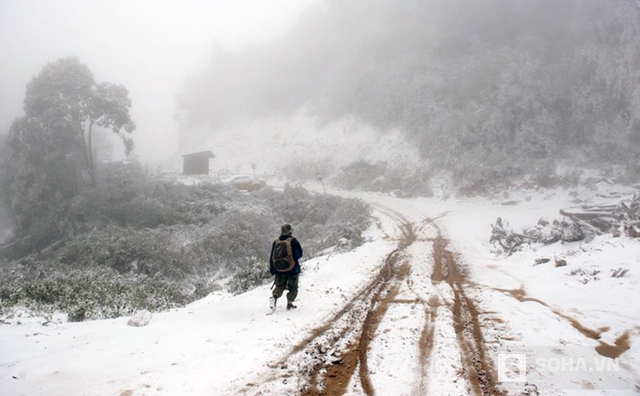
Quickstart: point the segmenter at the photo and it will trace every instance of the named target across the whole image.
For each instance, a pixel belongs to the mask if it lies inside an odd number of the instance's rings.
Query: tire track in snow
[[[470,285],[466,280],[466,276],[455,261],[453,254],[446,249],[447,241],[438,234],[436,238],[423,237],[422,241],[433,241],[433,251],[432,255],[434,263],[431,281],[434,286],[445,281],[453,293],[453,300],[449,305],[452,315],[452,328],[441,328],[441,331],[454,333],[458,343],[460,360],[464,366],[460,368],[471,392],[477,395],[499,395],[503,393],[496,387],[496,376],[492,361],[487,359],[476,304],[467,295],[464,288]],[[371,395],[375,394],[375,389],[369,377],[368,357],[373,339],[372,335],[387,312],[389,303],[397,296],[399,284],[407,278],[411,268],[420,265],[409,257],[409,261],[402,264],[402,271],[398,271],[396,281],[392,288],[387,291],[387,299],[378,301],[377,308],[369,311],[363,325],[358,344],[353,343],[345,355],[345,361],[328,368],[322,385],[302,394],[315,395],[339,395],[345,393],[356,369],[359,368],[360,389],[364,394]],[[440,300],[436,294],[431,294],[427,300],[409,286],[409,288],[423,305],[425,310],[425,317],[420,337],[417,343],[419,368],[411,394],[426,394],[428,390],[428,375],[431,361],[430,356],[434,347],[437,325],[436,319]],[[403,253],[418,237],[416,233],[426,227],[437,228],[432,219],[424,219],[414,233],[412,229],[405,217],[394,210],[377,206],[377,210],[396,217],[405,235],[412,233],[412,242],[399,247],[395,254]],[[380,293],[375,296],[372,302],[378,300]],[[397,259],[392,260],[397,265]]]
[[[454,329],[464,364],[467,379],[475,395],[490,395],[503,394],[497,387],[496,374],[491,360],[487,358],[484,341],[479,318],[479,312],[474,301],[467,294],[465,287],[469,286],[466,273],[456,261],[452,252],[447,250],[448,240],[438,236],[433,245],[434,266],[432,277],[433,284],[447,283],[453,293],[453,301],[450,302],[454,320]]]
[[[310,386],[301,394],[306,395],[341,395],[345,393],[357,369],[359,383],[364,394],[372,396],[375,392],[370,376],[368,361],[368,353],[373,339],[382,319],[386,314],[390,304],[398,294],[401,283],[407,276],[409,265],[402,261],[403,254],[407,247],[414,243],[416,239],[412,224],[407,221],[403,216],[394,211],[377,209],[381,212],[394,219],[402,233],[397,249],[388,256],[380,274],[371,285],[377,285],[375,292],[366,297],[368,307],[359,330],[353,334],[354,338],[347,344],[338,363],[315,370],[310,381]]]
[[[340,395],[345,393],[349,384],[354,382],[354,372],[358,369],[359,392],[369,395],[375,394],[375,387],[369,376],[368,356],[372,349],[378,347],[380,342],[392,333],[383,335],[375,333],[380,323],[388,312],[390,304],[412,301],[422,304],[424,311],[424,319],[421,328],[416,329],[420,336],[415,345],[408,347],[417,351],[415,360],[418,368],[412,385],[406,389],[412,394],[428,394],[428,378],[432,352],[435,341],[437,311],[441,304],[436,291],[429,280],[431,274],[427,271],[421,275],[427,280],[417,292],[412,286],[412,269],[427,265],[427,262],[417,262],[406,249],[417,240],[424,242],[431,242],[437,240],[426,235],[418,235],[418,232],[438,230],[431,219],[422,220],[414,231],[412,226],[403,215],[392,209],[375,205],[377,210],[397,219],[397,226],[403,229],[404,235],[412,235],[411,240],[398,248],[394,253],[408,256],[406,261],[399,265],[397,258],[392,261],[401,269],[395,272],[396,277],[393,285],[386,293],[386,298],[379,300],[380,293],[371,302],[378,305],[368,313],[363,325],[359,340],[350,345],[341,364],[328,367],[323,379],[313,383],[311,390],[302,394],[317,395]],[[413,300],[396,300],[400,287],[406,281],[409,291],[416,295]],[[398,333],[399,322],[396,326],[394,333]],[[477,394],[495,394],[491,391]],[[451,332],[451,328],[442,330]],[[407,351],[407,355],[411,356],[411,351]],[[425,288],[427,282],[431,287]],[[398,383],[398,391],[402,389]]]
[[[437,385],[429,384],[429,375],[444,375],[448,378],[436,378],[441,381],[456,381],[462,377],[468,386],[458,384],[455,388],[478,395],[503,395],[497,387],[492,363],[486,357],[483,337],[475,301],[467,295],[466,288],[473,286],[447,247],[448,241],[442,238],[433,220],[428,218],[413,222],[408,221],[404,214],[405,208],[397,210],[383,204],[371,203],[380,217],[375,217],[377,228],[383,229],[381,217],[388,217],[401,232],[397,248],[389,254],[376,276],[321,326],[312,331],[310,335],[271,365],[273,371],[258,381],[249,383],[241,390],[242,394],[269,394],[269,384],[276,381],[287,384],[293,393],[305,395],[342,395],[355,389],[359,393],[370,395],[376,394],[376,376],[372,381],[370,362],[372,349],[384,351],[383,339],[391,339],[389,345],[399,345],[397,330],[402,320],[394,306],[407,305],[412,301],[422,306],[423,323],[412,330],[421,335],[401,352],[414,360],[406,363],[416,368],[405,393],[424,394],[437,389]],[[383,320],[395,321],[394,330],[378,329]],[[434,368],[433,357],[442,365],[452,363],[457,370]],[[413,258],[411,251],[419,248],[425,251],[431,247],[432,252],[425,258],[423,253]],[[448,308],[440,318],[439,311],[444,303]],[[416,212],[408,212],[412,219],[420,217]],[[384,369],[378,361],[372,369]],[[383,232],[389,237],[394,233]],[[429,268],[430,258],[434,265]],[[418,276],[412,274],[414,269]]]
[[[405,297],[380,302],[381,306],[391,304],[390,313],[387,307],[383,310],[387,315],[379,315],[379,322],[388,322],[390,326],[378,332],[366,352],[379,360],[374,366],[377,372],[374,381],[389,382],[390,378],[398,373],[399,369],[403,371],[403,375],[393,377],[393,391],[413,395],[427,394],[430,359],[434,343],[437,312],[440,305],[439,299],[429,280],[430,272],[428,260],[417,257],[414,252],[423,250],[423,245],[430,244],[433,239],[429,234],[433,235],[437,228],[430,219],[415,221],[421,215],[416,213],[407,213],[414,221],[412,226],[414,238],[414,242],[403,250],[405,271],[399,281],[399,294]],[[403,220],[397,223],[397,227],[407,227],[408,222],[405,215],[385,205],[373,204],[376,209],[394,215]],[[400,351],[388,349],[388,345],[404,345],[407,341],[412,344]],[[401,368],[394,365],[398,356],[404,357]],[[423,321],[417,323],[416,319],[408,319],[406,315],[421,316]],[[382,395],[388,389],[381,385]],[[386,363],[385,354],[391,361]],[[405,374],[413,372],[413,376]],[[405,307],[411,306],[410,310]]]
[[[449,323],[448,317],[444,317],[442,321],[437,320],[437,307],[431,308],[431,319],[434,323],[429,327],[425,327],[426,331],[424,335],[425,355],[421,358],[424,363],[423,369],[426,374],[430,363],[428,357],[435,343],[444,341],[439,339],[429,339],[429,333],[438,330],[439,338],[448,337],[452,326],[458,346],[464,377],[468,383],[469,390],[476,395],[500,395],[504,394],[497,384],[497,374],[492,360],[487,355],[477,304],[469,295],[467,289],[480,287],[467,279],[467,272],[457,261],[454,254],[447,248],[449,241],[441,236],[440,231],[435,222],[435,218],[425,218],[420,224],[431,226],[437,233],[436,238],[424,238],[433,242],[432,251],[433,267],[430,275],[432,284],[451,312],[446,312],[445,316],[451,315]],[[421,391],[429,389],[426,376],[422,376],[417,389]],[[415,216],[420,216],[407,203],[402,202],[398,205]],[[436,303],[440,300],[433,295],[430,299],[431,303]],[[438,353],[450,353],[438,349]],[[448,286],[446,290],[442,289],[443,284]]]
[[[397,277],[403,277],[403,271],[397,269],[401,256],[401,252],[415,240],[412,227],[404,217],[393,211],[381,211],[381,213],[393,219],[394,223],[398,224],[401,232],[397,248],[388,255],[383,265],[375,277],[348,301],[342,309],[333,315],[321,326],[312,331],[310,335],[296,345],[285,355],[269,366],[275,370],[271,373],[249,382],[240,390],[240,394],[269,394],[269,384],[276,381],[289,382],[292,390],[299,394],[310,395],[324,394],[337,395],[344,394],[351,378],[359,366],[363,368],[359,371],[360,380],[369,392],[373,393],[367,373],[366,352],[369,336],[378,324],[376,316],[382,314],[381,304],[375,305],[383,296],[394,296],[396,292]],[[379,218],[376,223],[381,228]]]

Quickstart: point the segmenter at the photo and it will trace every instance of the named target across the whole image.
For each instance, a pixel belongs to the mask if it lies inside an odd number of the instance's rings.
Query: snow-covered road
[[[304,262],[297,311],[278,310],[274,315],[267,315],[268,285],[235,297],[217,293],[182,309],[156,314],[148,326],[140,328],[126,326],[127,318],[80,323],[55,322],[43,327],[41,318],[13,317],[0,326],[0,395],[276,395],[317,394],[438,395],[531,394],[633,394],[639,390],[637,345],[640,326],[639,289],[634,267],[640,268],[640,247],[638,241],[622,238],[600,237],[590,244],[561,244],[526,249],[509,257],[494,254],[489,243],[490,225],[499,215],[519,226],[534,224],[540,216],[553,217],[566,200],[534,199],[509,207],[486,201],[459,203],[358,194],[374,207],[374,226],[365,234],[368,242],[350,253],[331,252]],[[564,268],[531,265],[537,256],[564,256],[570,264]],[[615,279],[606,275],[610,269],[622,265],[632,268],[629,276]],[[571,358],[573,363],[555,370],[549,363]],[[526,355],[537,360],[527,360],[523,371],[518,370],[521,360],[504,360]],[[601,362],[618,364],[599,371]],[[585,370],[575,364],[584,359]],[[597,270],[605,276],[592,275]]]

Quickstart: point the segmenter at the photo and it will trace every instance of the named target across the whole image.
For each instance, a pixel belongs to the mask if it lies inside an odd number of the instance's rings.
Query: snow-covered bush
[[[289,223],[293,225],[294,233],[301,243],[306,257],[311,257],[320,251],[337,244],[340,238],[346,238],[353,241],[355,247],[362,243],[361,234],[368,227],[370,219],[370,211],[367,205],[356,199],[346,199],[325,194],[311,194],[305,188],[286,185],[282,194],[272,191],[261,192],[259,196],[266,199],[271,203],[270,208],[278,224]],[[272,231],[270,240],[276,238],[279,233],[279,227]]]
[[[280,169],[277,173],[286,177],[287,180],[294,182],[316,181],[318,174],[325,176],[333,174],[336,168],[334,162],[331,158],[311,159],[304,157],[296,157]]]
[[[252,289],[265,283],[267,279],[271,279],[273,277],[269,271],[268,264],[258,260],[252,260],[250,264],[244,266],[238,270],[227,284],[226,286],[228,291],[234,295],[242,293]]]
[[[383,192],[395,192],[399,195],[404,196],[433,196],[429,182],[429,172],[425,169],[415,168],[411,169],[403,167],[394,167],[385,162],[380,162],[372,164],[365,161],[356,161],[342,168],[340,173],[331,179],[332,184],[344,189]]]
[[[68,313],[70,321],[121,316],[143,309],[155,311],[183,305],[206,295],[217,288],[216,279],[236,274],[230,283],[230,290],[238,294],[262,283],[268,272],[268,258],[272,240],[278,237],[282,223],[291,223],[305,250],[305,257],[311,257],[316,252],[337,244],[340,238],[348,238],[354,247],[361,243],[361,234],[369,223],[369,208],[360,201],[310,193],[302,188],[286,187],[282,193],[266,189],[250,194],[243,194],[225,186],[202,183],[190,186],[183,186],[162,181],[135,178],[136,182],[126,182],[119,192],[110,192],[106,197],[89,197],[76,203],[76,216],[70,220],[67,237],[58,244],[0,267],[0,307],[8,308],[17,305],[24,305],[36,311],[63,311]],[[121,218],[120,208],[131,216],[127,219]],[[117,180],[125,180],[129,177],[120,176]],[[100,201],[104,207],[94,207]],[[132,204],[138,209],[126,209]],[[142,210],[141,203],[150,210]]]
[[[110,318],[128,315],[137,310],[146,309],[156,311],[182,305],[193,299],[187,288],[169,280],[144,276],[124,276],[109,268],[101,267],[67,270],[61,268],[44,270],[40,269],[23,267],[4,274],[0,281],[0,306],[4,310],[16,305],[23,305],[34,311],[41,312],[63,311],[67,313],[70,321],[80,321],[88,319]]]
[[[256,208],[252,209],[246,208],[238,209],[234,208],[227,211],[215,219],[208,227],[210,231],[201,243],[204,244],[203,249],[207,251],[211,259],[234,269],[248,264],[252,259],[257,257],[263,261],[268,259],[268,250],[273,234],[278,232],[279,228],[272,217],[266,211]]]

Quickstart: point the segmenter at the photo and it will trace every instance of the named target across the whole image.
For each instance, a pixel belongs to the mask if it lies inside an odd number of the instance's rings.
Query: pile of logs
[[[565,217],[561,220],[549,221],[541,218],[537,225],[526,229],[521,233],[514,232],[506,227],[502,219],[498,218],[492,228],[491,242],[501,247],[504,252],[509,255],[516,251],[525,243],[534,243],[551,244],[559,241],[566,242],[572,242],[584,240],[588,241],[599,235],[610,233],[615,236],[619,236],[623,233],[632,238],[640,238],[640,193],[636,193],[630,200],[623,200],[616,204],[608,205],[589,205],[560,210],[560,214]]]
[[[499,245],[506,254],[510,255],[515,251],[517,251],[522,244],[530,241],[530,237],[523,234],[519,234],[507,229],[506,225],[503,223],[502,218],[498,217],[495,224],[491,225],[492,229],[492,233],[489,241],[495,245]]]

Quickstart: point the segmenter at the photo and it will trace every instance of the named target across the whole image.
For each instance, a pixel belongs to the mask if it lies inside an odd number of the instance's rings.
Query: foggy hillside
[[[640,10],[637,1],[565,0],[521,1],[493,0],[476,3],[457,1],[361,1],[326,1],[308,10],[292,30],[272,42],[236,51],[214,50],[209,63],[200,73],[192,76],[178,99],[183,141],[219,136],[252,119],[305,112],[316,120],[316,128],[351,117],[379,132],[398,129],[429,163],[431,170],[448,169],[459,182],[474,185],[532,174],[543,178],[553,177],[558,163],[626,166],[627,177],[637,176],[640,145]]]
[[[613,394],[640,391],[639,317],[640,197],[640,0],[244,0],[228,1],[0,0],[0,191],[0,395],[96,395],[381,394],[470,395]],[[562,372],[525,363],[533,351],[550,361],[578,356],[607,365],[609,372],[562,363]],[[290,268],[276,268],[276,240],[285,241]],[[293,248],[289,235],[298,240],[304,252]]]

